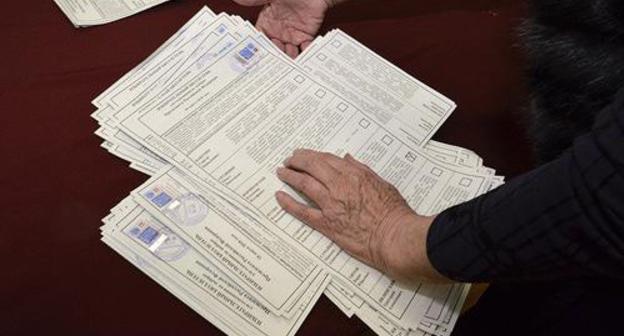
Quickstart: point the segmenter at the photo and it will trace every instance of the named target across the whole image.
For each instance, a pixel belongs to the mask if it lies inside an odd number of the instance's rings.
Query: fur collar
[[[535,0],[532,7],[533,17],[522,25],[520,32],[528,53],[530,63],[529,72],[529,79],[533,90],[531,131],[539,161],[544,162],[552,160],[572,144],[573,138],[590,130],[596,113],[613,101],[615,93],[624,85],[624,0]]]

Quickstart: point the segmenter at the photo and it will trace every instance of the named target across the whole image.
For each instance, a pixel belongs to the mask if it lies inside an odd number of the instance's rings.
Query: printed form
[[[143,270],[158,281],[167,283],[166,287],[202,315],[217,315],[216,320],[224,322],[227,326],[225,330],[235,330],[238,335],[293,335],[326,286],[329,279],[326,273],[319,273],[307,291],[299,296],[291,318],[286,318],[274,314],[246,292],[199,252],[131,200],[125,200],[131,205],[123,211],[118,211],[106,220],[107,225],[103,227],[104,240],[122,254],[133,260]]]
[[[349,100],[384,126],[396,130],[395,135],[418,146],[424,146],[427,142],[456,108],[456,104],[450,100],[377,55],[340,30],[334,30],[324,37],[316,40],[302,55],[297,58],[297,62],[310,74]]]
[[[84,27],[109,23],[135,14],[168,1],[169,0],[54,0],[64,13],[76,27]]]
[[[455,107],[454,103],[389,63],[338,29],[316,39],[294,63],[249,23],[238,17],[215,13],[204,7],[160,48],[93,101],[99,109],[93,115],[102,126],[95,132],[106,141],[101,145],[111,153],[130,162],[130,167],[154,177],[132,193],[132,198],[111,210],[103,233],[105,242],[228,334],[289,334],[298,328],[296,321],[307,297],[322,290],[347,316],[357,315],[379,335],[449,335],[470,285],[437,286],[424,284],[408,289],[351,257],[326,238],[283,212],[274,200],[274,192],[280,189],[295,192],[275,178],[275,168],[296,148],[303,147],[355,156],[397,187],[413,208],[423,214],[434,214],[504,183],[473,151],[429,140]],[[245,295],[243,302],[226,298],[212,310],[198,298],[205,294],[225,295],[214,287]],[[177,246],[186,246],[184,253],[199,257],[161,260]],[[218,273],[228,281],[201,288],[209,274]],[[120,216],[135,210],[136,222]],[[332,283],[319,283],[328,270]],[[274,325],[254,328],[253,321]],[[228,315],[232,308],[244,316]]]
[[[152,86],[159,80],[169,80],[173,74],[172,68],[179,64],[180,60],[189,57],[190,53],[202,43],[206,43],[225,32],[223,29],[216,29],[221,25],[234,25],[231,18],[223,14],[216,16],[209,10],[202,10],[191,19],[188,23],[146,60],[129,72],[96,98],[93,102],[99,108],[109,107],[117,110],[129,104],[131,100],[139,98],[135,96],[130,97],[131,93],[142,94],[144,90]]]
[[[485,176],[446,167],[426,155],[420,148],[398,138],[374,116],[366,114],[327,87],[318,83],[297,66],[272,53],[254,38],[248,38],[234,46],[203,68],[199,74],[161,98],[152,108],[135,111],[119,123],[124,131],[141,140],[148,148],[226,198],[232,200],[260,222],[281,230],[312,253],[363,295],[371,297],[394,318],[415,329],[419,321],[404,323],[410,316],[420,316],[408,310],[419,297],[412,289],[404,289],[380,273],[350,257],[327,239],[283,212],[274,199],[274,190],[287,189],[275,176],[274,171],[293,150],[301,147],[328,151],[341,155],[348,152],[367,164],[400,189],[414,209],[423,215],[432,214],[483,192],[489,179]]]
[[[213,194],[196,192],[197,187],[185,179],[175,175],[174,171],[166,171],[162,174],[149,180],[133,193],[134,200],[178,236],[199,251],[209,260],[220,267],[231,278],[236,280],[239,285],[256,298],[272,312],[278,315],[291,316],[298,298],[309,289],[314,280],[323,269],[318,262],[298,249],[293,243],[253,221],[242,212]]]

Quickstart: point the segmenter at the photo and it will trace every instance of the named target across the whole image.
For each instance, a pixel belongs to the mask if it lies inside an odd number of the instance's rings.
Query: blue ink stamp
[[[130,234],[134,236],[138,236],[140,232],[141,232],[139,228],[135,227],[134,227],[130,230]]]
[[[172,199],[172,197],[167,194],[168,193],[162,192],[150,200],[154,203],[154,204],[161,208],[168,204]]]
[[[258,50],[253,43],[249,43],[249,44],[239,52],[239,56],[240,56],[246,61],[250,61]]]
[[[260,50],[256,44],[249,42],[241,49],[240,49],[231,56],[231,60],[230,65],[233,70],[239,73],[242,73],[250,69],[259,62],[259,57],[258,57]]]
[[[149,245],[160,235],[159,232],[151,227],[147,227],[138,237],[141,241],[148,245]]]

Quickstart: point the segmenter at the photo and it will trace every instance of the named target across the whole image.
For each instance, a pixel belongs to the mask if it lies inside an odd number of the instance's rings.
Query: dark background
[[[93,98],[152,52],[206,3],[216,12],[225,11],[255,21],[257,9],[242,8],[227,0],[202,1],[184,0],[172,1],[127,19],[103,26],[81,29],[75,29],[51,0],[1,1],[0,43],[0,216],[0,335],[170,335],[177,334],[218,335],[219,331],[99,241],[100,220],[112,206],[147,178],[99,148],[100,140],[93,133],[98,125],[89,116],[94,110],[90,103]],[[521,1],[449,0],[357,0],[332,10],[323,29],[340,28],[403,69],[457,102],[459,107],[435,137],[439,140],[472,149],[484,157],[486,164],[511,177],[530,168],[532,159],[523,124],[527,95],[524,85],[522,51],[513,31],[526,11]],[[323,297],[302,327],[300,335],[360,335],[368,330],[357,318],[348,319]]]

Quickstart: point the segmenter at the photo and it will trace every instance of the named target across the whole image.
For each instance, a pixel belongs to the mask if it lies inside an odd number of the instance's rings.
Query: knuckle
[[[357,170],[359,176],[362,177],[366,177],[371,174],[370,173],[366,166],[359,166]]]
[[[311,189],[311,182],[310,178],[303,176],[301,176],[299,180],[298,186],[299,186],[301,190],[306,191]]]
[[[310,157],[313,153],[309,149],[301,148],[303,149],[299,149],[298,152],[299,155],[306,158]]]
[[[332,158],[332,154],[326,152],[322,152],[320,153],[319,154],[319,158],[320,158],[324,160],[330,160]]]
[[[309,209],[300,209],[299,214],[299,216],[298,216],[300,220],[307,223],[311,223],[313,218],[313,217]]]
[[[354,185],[359,185],[363,177],[361,173],[362,172],[355,172],[353,173],[348,175],[348,177],[347,184]]]
[[[312,155],[314,156],[310,156],[310,161],[309,159],[310,164],[315,166],[319,166],[322,161],[322,156],[318,155]]]

